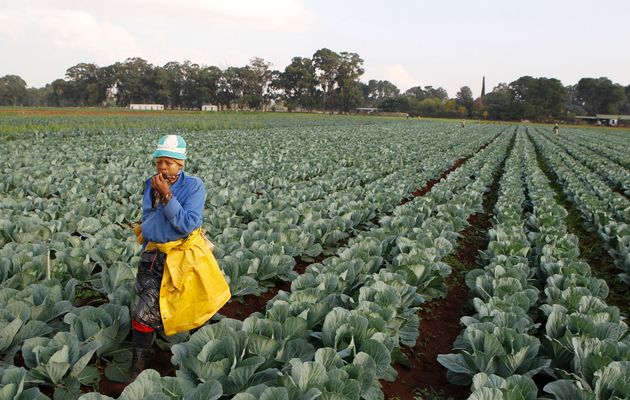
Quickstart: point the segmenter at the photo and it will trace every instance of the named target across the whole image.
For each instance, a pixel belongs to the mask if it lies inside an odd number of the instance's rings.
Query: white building
[[[129,107],[132,110],[164,110],[164,105],[160,104],[130,104]]]
[[[207,105],[202,105],[202,111],[209,111],[214,112],[218,111],[218,107],[217,105],[209,104],[205,104]]]
[[[600,114],[596,114],[596,116],[577,116],[574,118],[584,120],[588,122],[596,123],[598,126],[603,124],[611,126],[617,126],[620,120],[630,121],[630,115],[620,115]]]

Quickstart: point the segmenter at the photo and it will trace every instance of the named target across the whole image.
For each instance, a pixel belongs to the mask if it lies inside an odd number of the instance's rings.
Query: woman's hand
[[[163,196],[164,196],[170,192],[170,189],[167,180],[163,178],[162,174],[158,173],[151,179],[151,187]]]

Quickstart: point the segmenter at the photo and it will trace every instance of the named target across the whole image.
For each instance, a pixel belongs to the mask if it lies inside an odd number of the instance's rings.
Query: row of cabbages
[[[630,201],[603,184],[598,176],[574,160],[542,135],[538,133],[532,133],[531,135],[537,148],[550,167],[560,183],[564,191],[580,211],[585,220],[589,222],[606,244],[609,253],[614,260],[616,266],[623,271],[619,276],[621,280],[630,286],[630,224]]]
[[[291,293],[280,292],[269,304],[264,315],[257,313],[242,321],[225,319],[200,329],[185,342],[172,346],[174,364],[178,366],[177,378],[160,377],[153,371],[146,371],[121,395],[121,399],[139,399],[150,395],[159,398],[167,394],[173,398],[201,398],[214,399],[230,397],[237,399],[383,399],[378,379],[395,379],[395,372],[391,366],[392,356],[400,357],[399,344],[413,345],[418,335],[417,307],[426,298],[445,294],[444,280],[451,269],[441,261],[453,248],[468,216],[480,210],[484,193],[488,188],[510,142],[508,135],[500,135],[497,140],[435,186],[430,193],[397,208],[391,217],[381,218],[381,227],[359,235],[335,256],[308,267],[305,273],[292,282]],[[81,396],[82,400],[107,398],[94,393]]]
[[[527,141],[524,162],[524,171],[533,208],[533,215],[528,222],[531,232],[530,236],[535,249],[535,263],[538,279],[545,282],[545,297],[540,308],[545,333],[541,338],[545,354],[551,359],[550,374],[556,380],[546,385],[545,390],[559,400],[604,399],[626,398],[630,396],[630,334],[627,324],[620,318],[619,308],[608,306],[605,301],[609,291],[605,281],[592,277],[589,265],[579,258],[579,250],[576,237],[568,233],[564,222],[567,212],[553,199],[553,190],[537,164],[533,145]]]
[[[215,139],[215,144],[223,143],[223,151],[213,155],[214,148],[197,148],[197,157],[208,156],[193,162],[191,168],[206,180],[208,195],[205,226],[216,243],[216,255],[221,263],[224,256],[232,257],[224,262],[233,294],[260,293],[269,280],[291,279],[295,256],[313,257],[327,251],[377,215],[390,210],[426,179],[433,178],[451,162],[472,152],[492,136],[482,131],[471,132],[467,140],[452,133],[445,132],[457,145],[448,147],[449,140],[437,139],[431,130],[393,132],[402,139],[381,143],[381,133],[377,127],[364,127],[342,141],[335,132],[319,132],[314,142],[315,132],[285,132],[287,136],[265,132],[232,133]],[[63,281],[73,277],[82,281],[92,280],[96,288],[101,289],[100,278],[91,276],[95,266],[123,271],[126,265],[135,266],[139,250],[127,226],[139,218],[141,183],[150,173],[149,164],[130,157],[128,153],[103,155],[105,138],[93,138],[88,146],[79,139],[77,145],[86,145],[86,153],[71,159],[68,151],[54,151],[57,147],[65,149],[67,145],[61,142],[46,142],[57,164],[64,165],[72,175],[61,174],[52,176],[34,160],[13,160],[29,166],[32,179],[16,180],[13,174],[0,175],[7,192],[0,200],[0,209],[8,211],[7,219],[0,220],[0,241],[7,243],[0,252],[0,280],[12,279],[8,286],[20,288],[42,277],[46,254],[43,240],[51,239],[53,276]],[[101,162],[80,173],[90,154]],[[139,151],[143,141],[132,136],[129,151]],[[251,142],[257,142],[256,150],[252,156],[241,149]],[[106,170],[111,163],[126,174],[111,174]],[[191,141],[202,141],[203,134],[191,134]],[[365,142],[368,151],[356,145],[358,139]],[[31,154],[38,154],[34,149],[44,144],[35,142]],[[7,163],[6,168],[16,168],[15,164]],[[16,147],[25,146],[21,142],[11,144]],[[289,133],[297,137],[287,141]],[[132,274],[118,272],[129,278]]]
[[[546,160],[548,158],[547,154],[552,153],[552,162],[561,168],[566,167],[585,185],[591,188],[592,193],[596,195],[619,222],[630,223],[630,201],[621,194],[614,191],[606,182],[608,178],[589,168],[584,160],[575,157],[568,152],[561,146],[553,141],[546,135],[537,132],[533,134],[539,147],[544,145],[543,153]],[[617,166],[619,176],[623,172],[627,177],[627,172],[624,168]]]
[[[579,141],[571,140],[564,140],[558,137],[548,137],[553,143],[560,147],[576,160],[584,165],[615,187],[624,192],[625,196],[630,196],[630,172],[606,156],[604,156],[589,148],[582,145]],[[601,185],[602,183],[598,181],[593,185]]]
[[[486,260],[486,267],[468,273],[466,281],[475,297],[474,302],[477,315],[461,318],[467,327],[453,346],[459,353],[440,356],[439,361],[449,369],[449,377],[454,383],[465,384],[473,383],[471,399],[538,399],[538,390],[531,377],[539,373],[548,374],[554,381],[544,386],[545,391],[560,400],[625,398],[630,392],[627,382],[630,375],[627,326],[619,317],[618,309],[607,306],[603,300],[609,291],[606,282],[590,276],[590,267],[578,258],[577,239],[566,231],[564,219],[568,213],[553,199],[553,191],[537,165],[532,145],[520,133],[514,150],[507,163],[496,208],[496,220],[490,233],[491,241],[482,258]],[[534,207],[525,227],[522,208],[526,205],[525,189]],[[542,328],[532,317],[537,306],[541,310]],[[545,298],[539,298],[538,285],[544,287]],[[528,183],[525,187],[522,175]]]
[[[530,315],[538,302],[539,292],[532,279],[535,272],[529,267],[530,244],[524,228],[523,209],[525,202],[525,188],[522,180],[521,161],[523,146],[522,140],[517,140],[506,162],[494,211],[493,227],[489,231],[489,243],[486,251],[480,253],[483,267],[469,272],[466,277],[476,314],[460,319],[465,328],[452,345],[456,353],[438,356],[438,361],[448,370],[447,375],[450,382],[461,385],[472,385],[471,399],[496,398],[500,400],[505,392],[527,399],[536,398],[537,389],[531,378],[550,364],[549,359],[538,357],[541,341],[530,334],[538,326]]]
[[[628,142],[628,136],[626,132],[622,131],[617,132],[612,130],[602,130],[596,131],[590,130],[568,129],[567,134],[572,140],[576,140],[582,147],[590,149],[604,157],[608,158],[626,168],[630,168],[630,156],[627,150]]]

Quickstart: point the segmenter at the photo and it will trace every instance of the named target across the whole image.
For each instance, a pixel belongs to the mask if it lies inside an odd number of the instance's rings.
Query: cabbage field
[[[0,161],[0,400],[59,399],[224,399],[253,400],[470,398],[475,399],[630,399],[630,332],[627,324],[630,277],[630,131],[563,127],[558,137],[545,125],[469,124],[463,128],[452,122],[320,115],[74,112],[45,113],[14,110],[0,114],[3,156]],[[188,141],[189,155],[186,171],[203,179],[207,193],[203,227],[215,245],[214,253],[230,285],[233,298],[211,321],[194,332],[156,338],[154,366],[129,383],[130,308],[135,299],[134,282],[140,251],[130,227],[140,219],[143,182],[155,172],[150,157],[159,137],[168,133],[179,133]],[[452,338],[443,327],[447,318],[428,318],[452,301],[457,288],[464,293],[452,321]],[[407,374],[434,374],[442,381],[409,381]],[[435,336],[422,335],[425,327],[445,339],[448,346],[441,349]],[[440,355],[422,358],[423,346],[436,348]],[[472,262],[460,257],[465,247]]]

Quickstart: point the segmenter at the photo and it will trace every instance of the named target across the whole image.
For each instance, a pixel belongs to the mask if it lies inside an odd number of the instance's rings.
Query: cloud
[[[144,28],[157,27],[165,34],[177,34],[182,32],[201,31],[234,30],[251,32],[282,33],[297,33],[309,31],[315,24],[316,15],[305,4],[304,0],[214,0],[124,0],[94,1],[76,0],[23,0],[17,5],[9,4],[0,6],[0,14],[2,8],[24,9],[26,7],[43,10],[72,10],[90,15],[97,15],[104,19],[131,28],[140,26]]]
[[[384,76],[383,80],[388,80],[396,85],[402,92],[412,87],[417,86],[420,84],[419,80],[417,79],[408,72],[403,65],[399,64],[390,65],[385,67]]]
[[[276,32],[280,33],[297,32],[304,32],[312,27],[315,19],[314,14],[305,7],[302,1],[294,0],[233,0],[229,1],[221,0],[182,0],[175,2],[171,0],[142,0],[136,3],[141,6],[144,12],[175,18],[181,17],[185,20],[190,20],[191,16],[197,21],[201,21],[209,28],[236,29],[252,31]]]
[[[52,46],[59,49],[67,49],[84,52],[99,60],[107,62],[126,58],[131,55],[140,56],[142,52],[131,35],[125,28],[113,24],[107,21],[99,21],[87,12],[76,10],[30,7],[0,11],[0,36],[4,36],[10,40],[22,43],[25,47],[36,46]]]

